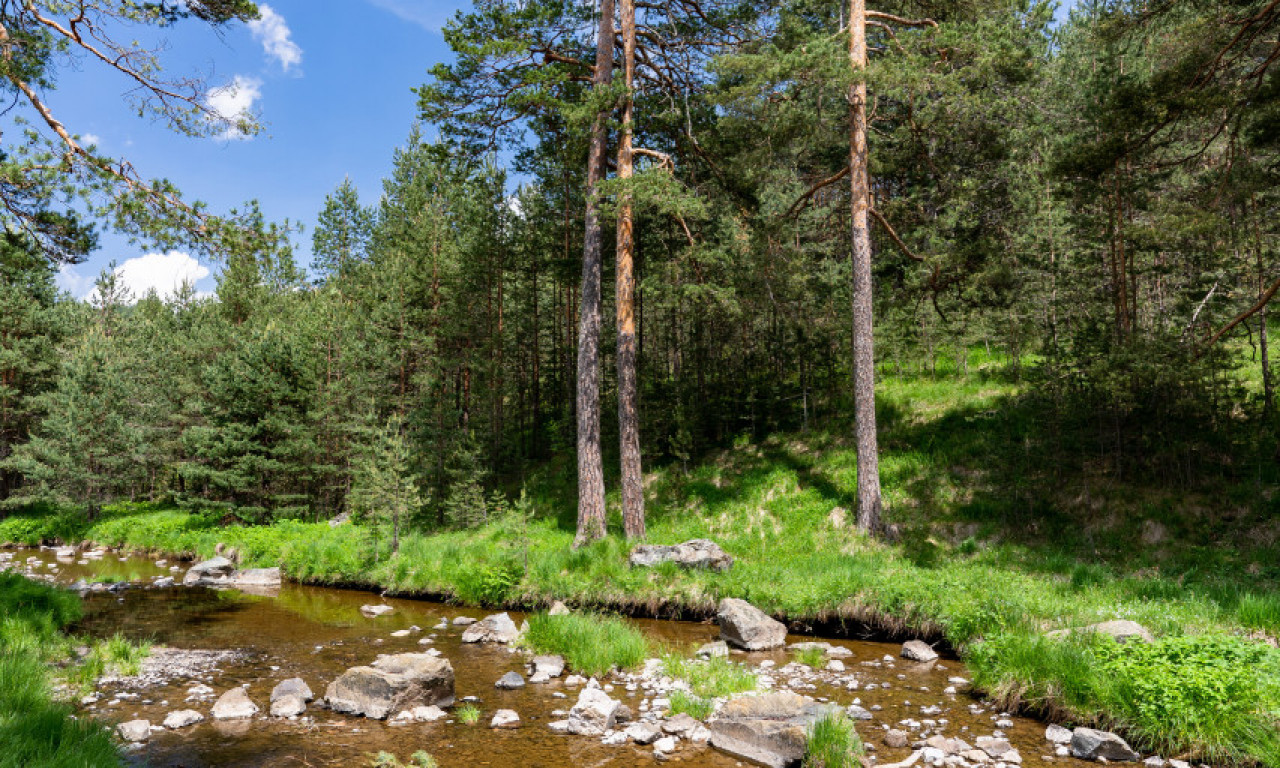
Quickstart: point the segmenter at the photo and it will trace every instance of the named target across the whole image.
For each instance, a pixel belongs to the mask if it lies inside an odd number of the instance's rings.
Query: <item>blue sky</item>
[[[450,56],[439,30],[458,9],[470,6],[469,0],[272,0],[261,4],[264,19],[251,29],[241,25],[217,35],[195,23],[167,31],[166,70],[173,74],[202,73],[213,88],[239,81],[241,88],[221,95],[229,109],[250,101],[265,129],[247,141],[184,137],[138,116],[126,106],[128,82],[91,62],[63,62],[58,71],[58,89],[47,95],[50,105],[71,131],[95,138],[103,153],[129,159],[143,176],[172,179],[188,198],[203,200],[219,212],[257,198],[269,220],[290,219],[307,227],[296,239],[298,263],[309,264],[311,232],[325,196],[349,175],[367,204],[377,200],[381,179],[390,172],[392,151],[404,141],[416,116],[416,99],[410,89],[426,81],[428,68]],[[165,292],[183,278],[196,278],[198,290],[212,290],[215,265],[198,263],[184,253],[155,254],[119,236],[104,231],[100,250],[84,263],[63,269],[58,284],[79,298],[87,295],[97,274],[115,260],[136,294],[154,286]]]

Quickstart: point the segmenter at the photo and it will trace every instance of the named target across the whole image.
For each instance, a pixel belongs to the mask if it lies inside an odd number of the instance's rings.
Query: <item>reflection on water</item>
[[[468,726],[448,721],[394,727],[378,721],[339,716],[313,705],[306,720],[288,721],[260,716],[251,721],[206,722],[178,731],[156,733],[129,757],[138,766],[197,768],[207,766],[367,766],[370,754],[386,750],[406,760],[413,751],[425,748],[445,766],[515,766],[533,768],[568,766],[655,766],[651,747],[602,746],[597,739],[554,734],[546,725],[570,707],[578,694],[559,681],[510,691],[496,690],[493,683],[507,671],[525,672],[523,656],[504,647],[461,644],[461,628],[433,629],[442,620],[460,616],[483,617],[487,611],[418,601],[380,598],[369,593],[286,584],[275,597],[183,587],[87,595],[83,620],[73,630],[92,636],[123,635],[181,649],[245,649],[249,660],[229,665],[204,680],[218,692],[247,683],[249,696],[266,713],[271,689],[283,679],[301,676],[320,697],[327,684],[349,667],[373,661],[379,653],[418,652],[426,643],[439,649],[455,668],[457,697],[478,696],[483,714],[479,724]],[[864,739],[879,746],[883,730],[907,718],[923,720],[922,707],[938,704],[944,711],[931,717],[948,721],[946,732],[970,740],[993,733],[997,711],[970,712],[971,697],[943,694],[949,676],[966,674],[960,664],[864,666],[897,654],[897,645],[836,640],[855,654],[844,662],[858,677],[862,689],[852,691],[819,682],[801,693],[846,704],[858,701],[875,711],[875,720],[858,723]],[[140,718],[159,724],[170,711],[193,708],[208,716],[211,702],[186,703],[189,680],[142,691],[138,700],[109,705],[108,698],[87,708],[92,715],[117,722]],[[172,573],[146,560],[107,557],[98,562],[59,565],[58,579],[67,583],[80,579],[145,580]],[[719,630],[713,624],[639,620],[634,623],[666,646],[690,647],[715,639]],[[1016,718],[1014,727],[1002,729],[1029,766],[1046,764],[1040,755],[1051,754],[1040,723]],[[684,744],[670,762],[697,768],[726,768],[742,764],[710,748]],[[492,730],[486,725],[496,709],[516,709],[523,721],[519,730]],[[770,659],[780,667],[791,660],[784,652],[735,654],[733,659],[754,664]],[[395,606],[396,612],[374,620],[361,615],[359,607],[373,601]],[[906,757],[911,750],[879,747],[878,760],[885,764]],[[638,713],[642,694],[627,692],[620,684],[613,693]],[[18,551],[15,561],[33,555],[55,563],[52,551]],[[406,637],[391,637],[392,631],[415,628]],[[1053,765],[1084,765],[1058,758]]]

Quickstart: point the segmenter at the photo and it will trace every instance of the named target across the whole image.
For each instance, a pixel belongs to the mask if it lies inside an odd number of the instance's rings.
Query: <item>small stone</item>
[[[726,642],[721,640],[705,644],[697,650],[696,655],[702,658],[710,658],[727,657],[729,654],[729,648]]]
[[[837,659],[833,659],[827,662],[826,669],[827,671],[836,672],[844,672],[846,669],[844,663]]]
[[[469,626],[478,622],[475,618],[463,616],[458,616],[453,619],[452,624],[456,626]]]
[[[144,741],[148,739],[150,735],[150,723],[146,720],[134,720],[119,724],[117,731],[124,740],[135,743]]]
[[[677,742],[675,738],[671,736],[666,736],[657,740],[653,745],[655,755],[663,755],[675,751],[677,747]]]
[[[394,638],[402,638],[407,636],[410,634],[410,630],[406,629],[400,629],[402,630],[397,630],[390,633],[390,636]]]
[[[1086,728],[1077,728],[1073,731],[1070,746],[1071,754],[1075,757],[1082,759],[1132,762],[1138,760],[1140,756],[1121,738],[1117,734]]]
[[[305,681],[301,678],[294,677],[283,681],[274,687],[270,696],[270,701],[274,702],[287,697],[300,697],[305,703],[314,699],[314,694]]]
[[[395,608],[391,606],[379,604],[361,605],[360,611],[366,616],[373,618],[384,616],[394,612]]]
[[[557,600],[553,604],[547,613],[552,616],[565,615],[570,614],[570,609],[561,601]]]
[[[1046,739],[1052,743],[1059,744],[1069,744],[1072,738],[1072,734],[1071,730],[1056,724],[1051,724],[1046,728],[1045,735]]]
[[[516,728],[520,726],[521,722],[519,715],[513,710],[503,709],[497,711],[492,719],[490,724],[491,728]]]
[[[271,716],[284,718],[295,717],[306,711],[306,703],[301,696],[293,695],[288,695],[271,702],[270,711]]]
[[[1162,757],[1158,756],[1153,756],[1146,758],[1143,762],[1144,768],[1165,768],[1166,764],[1166,760]]]
[[[625,730],[626,737],[637,744],[644,745],[648,745],[653,743],[662,737],[662,731],[653,725],[646,723],[636,723],[628,726]]]

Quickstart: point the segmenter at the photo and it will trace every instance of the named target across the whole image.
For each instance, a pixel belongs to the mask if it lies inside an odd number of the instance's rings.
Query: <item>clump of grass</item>
[[[816,721],[811,729],[807,751],[803,764],[804,768],[857,768],[861,765],[860,758],[865,750],[856,732],[853,722],[841,712],[833,712]]]
[[[644,634],[630,624],[617,617],[578,613],[557,616],[541,613],[528,617],[529,627],[522,641],[526,646],[539,653],[562,655],[570,667],[581,674],[600,676],[615,667],[622,669],[634,667],[643,662],[651,653],[651,644]]]
[[[714,703],[708,699],[702,698],[681,689],[675,689],[670,692],[669,698],[671,715],[687,714],[698,720],[704,720],[710,717],[714,710]]]
[[[797,649],[792,651],[792,658],[796,662],[815,669],[821,668],[825,665],[826,659],[825,651],[820,648],[811,646]]]
[[[713,698],[756,689],[759,679],[749,668],[720,657],[705,660],[692,660],[668,653],[663,659],[663,669],[668,676],[687,682],[694,695],[703,698]]]
[[[117,634],[108,639],[94,643],[81,663],[69,669],[67,676],[68,681],[76,685],[83,690],[91,688],[98,679],[107,675],[130,676],[138,674],[142,660],[150,654],[150,642],[134,644],[121,635]]]
[[[478,707],[468,701],[455,710],[455,716],[460,723],[467,725],[472,725],[477,723],[480,719],[481,715],[481,711]]]
[[[411,757],[411,768],[439,768],[438,762],[432,755],[424,750],[418,750],[413,753]]]

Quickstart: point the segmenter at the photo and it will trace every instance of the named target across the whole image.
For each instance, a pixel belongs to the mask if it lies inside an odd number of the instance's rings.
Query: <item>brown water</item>
[[[85,599],[85,617],[73,631],[96,638],[116,634],[182,649],[241,649],[248,659],[226,665],[205,678],[137,690],[105,685],[100,702],[84,707],[86,714],[114,722],[145,718],[158,725],[171,710],[194,709],[208,716],[212,701],[186,702],[188,688],[201,681],[219,693],[243,683],[262,712],[251,721],[205,722],[180,730],[154,733],[148,743],[129,752],[131,762],[140,766],[197,768],[207,766],[364,766],[372,753],[386,750],[405,760],[417,749],[429,750],[443,766],[517,766],[527,768],[570,766],[655,766],[652,747],[601,745],[600,739],[556,734],[546,726],[571,707],[578,693],[559,680],[512,691],[495,690],[494,682],[509,670],[526,674],[523,656],[502,646],[461,644],[462,627],[432,628],[458,616],[484,617],[487,611],[419,601],[381,598],[371,593],[287,584],[274,597],[198,588],[132,589],[119,594],[91,593]],[[733,660],[756,665],[771,659],[778,668],[760,671],[803,694],[844,704],[856,702],[874,710],[874,719],[857,723],[863,739],[876,747],[875,758],[881,765],[907,758],[912,749],[891,749],[880,743],[886,726],[901,727],[915,738],[926,731],[973,740],[996,732],[999,713],[966,693],[944,694],[950,676],[969,676],[955,660],[925,666],[897,659],[898,644],[830,640],[853,651],[845,673],[796,673],[778,669],[792,660],[785,652],[734,653]],[[421,652],[428,637],[455,668],[457,697],[478,696],[482,717],[474,726],[448,721],[402,726],[338,715],[313,705],[302,720],[267,718],[270,690],[283,679],[301,676],[319,697],[328,683],[349,667],[370,663],[381,653]],[[57,564],[56,580],[62,584],[84,579],[143,581],[162,575],[182,576],[145,559],[109,556],[83,565],[56,561],[53,551],[17,550],[10,564],[24,567],[29,556],[39,561],[27,570],[49,575],[48,563]],[[1022,756],[1024,765],[1084,766],[1080,761],[1055,757],[1040,722],[1012,717],[1013,726],[1000,729]],[[635,620],[643,632],[668,645],[686,648],[718,638],[715,624]],[[699,768],[727,768],[744,764],[707,746],[683,742],[668,762]],[[516,730],[492,730],[487,725],[496,709],[514,709],[523,720]],[[360,614],[360,605],[380,602],[394,606],[395,613],[374,620]],[[629,694],[619,680],[612,694],[638,713],[643,692]],[[114,694],[129,689],[139,694],[138,700],[110,703]],[[899,725],[902,720],[938,721],[914,731]],[[421,627],[405,638],[392,638],[391,631]],[[921,707],[937,705],[942,713],[925,715]],[[858,691],[845,687],[856,677]]]

